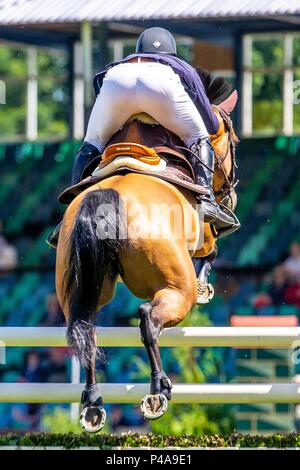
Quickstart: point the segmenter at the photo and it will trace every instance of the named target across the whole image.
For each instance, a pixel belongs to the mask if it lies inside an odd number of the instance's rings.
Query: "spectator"
[[[13,405],[11,413],[14,421],[15,422],[14,427],[30,430],[38,430],[40,423],[42,409],[43,405],[35,403],[31,404],[17,404]],[[22,375],[19,379],[20,382],[26,381],[27,382],[44,382],[46,377],[44,368],[42,364],[42,357],[37,351],[31,351],[25,356],[24,367],[23,365]]]
[[[300,246],[297,242],[293,242],[290,246],[290,253],[288,258],[284,261],[283,265],[287,272],[289,278],[292,280],[300,276]]]
[[[35,403],[33,404],[19,403],[12,406],[11,414],[12,420],[13,418],[14,423],[13,427],[16,429],[20,429],[30,431],[38,431],[40,427],[40,423],[41,419],[43,405]]]
[[[49,294],[46,300],[46,307],[44,315],[42,320],[40,324],[40,326],[45,326],[49,327],[54,326],[64,326],[65,324],[65,319],[57,298],[55,294]]]
[[[284,294],[288,286],[288,274],[286,269],[284,265],[277,265],[273,271],[272,276],[272,281],[269,287],[268,292],[269,295],[272,300],[272,304],[278,306],[284,304]]]
[[[45,381],[45,370],[42,364],[41,358],[40,354],[35,351],[31,351],[25,356],[25,360],[23,368],[22,375],[23,379],[27,382],[41,382]]]
[[[136,406],[135,407],[131,407],[122,406],[124,407],[116,406],[112,406],[110,413],[111,424],[113,433],[121,429],[120,428],[124,431],[129,429],[145,427],[145,420],[140,412],[140,408]]]
[[[66,348],[50,348],[48,354],[48,361],[47,366],[48,372],[46,381],[53,383],[62,383],[67,382],[67,377],[66,354]]]
[[[254,296],[252,300],[252,304],[255,309],[262,309],[262,308],[270,306],[272,304],[272,300],[269,294],[265,292],[260,292]]]
[[[9,244],[8,242],[2,234],[2,223],[0,220],[0,270],[10,270],[15,268],[18,264],[18,254],[16,249],[14,246]]]
[[[297,279],[293,280],[295,281],[289,285],[285,291],[284,295],[284,299],[285,303],[295,305],[299,308],[300,308],[300,274]]]
[[[119,426],[123,426],[127,424],[125,420],[124,419],[122,409],[120,406],[113,406],[111,409],[110,413],[110,417],[112,429],[113,432],[116,432]]]

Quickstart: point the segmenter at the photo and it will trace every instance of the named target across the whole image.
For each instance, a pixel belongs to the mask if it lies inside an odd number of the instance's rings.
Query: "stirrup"
[[[222,209],[225,212],[229,213],[230,216],[234,219],[234,223],[230,226],[226,227],[217,228],[211,224],[211,228],[214,238],[221,238],[229,235],[240,229],[241,225],[239,220],[232,210],[220,203],[219,205]]]
[[[214,296],[214,289],[211,283],[210,283],[197,279],[197,299],[196,303],[199,305],[206,304],[210,302]]]

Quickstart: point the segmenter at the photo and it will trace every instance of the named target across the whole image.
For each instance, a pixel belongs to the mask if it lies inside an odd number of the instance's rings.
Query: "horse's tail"
[[[103,358],[95,343],[95,319],[100,295],[105,275],[108,275],[111,280],[115,280],[118,273],[121,273],[121,268],[116,254],[125,242],[120,239],[120,227],[124,220],[121,208],[121,201],[118,193],[112,189],[104,189],[90,192],[83,199],[78,209],[69,244],[68,257],[68,269],[65,274],[64,280],[65,290],[65,299],[69,307],[69,315],[67,333],[68,343],[85,368],[95,355],[102,360]]]

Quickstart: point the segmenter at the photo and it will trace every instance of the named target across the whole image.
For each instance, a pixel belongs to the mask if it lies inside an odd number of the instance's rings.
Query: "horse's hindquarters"
[[[134,174],[126,174],[112,186],[118,193],[122,202],[126,221],[126,235],[128,243],[125,249],[120,252],[118,256],[122,266],[122,278],[132,292],[140,298],[152,298],[158,285],[167,285],[170,277],[176,275],[179,283],[185,284],[185,265],[190,267],[191,261],[188,249],[189,242],[188,238],[194,233],[192,241],[195,246],[198,235],[197,214],[188,200],[174,187],[170,184],[150,176]],[[186,230],[188,221],[190,228]]]
[[[101,392],[96,383],[95,365],[97,357],[101,360],[101,355],[95,344],[95,316],[100,307],[111,300],[119,274],[132,293],[141,298],[151,300],[139,306],[141,337],[147,351],[152,371],[150,393],[143,402],[142,410],[146,417],[153,419],[162,415],[166,410],[166,401],[172,398],[172,383],[163,370],[159,351],[158,338],[163,327],[176,325],[185,318],[196,300],[196,279],[184,229],[188,215],[195,225],[196,211],[177,189],[167,183],[148,176],[133,174],[109,178],[81,193],[71,204],[65,213],[57,249],[57,293],[68,323],[67,333],[68,343],[83,365],[86,376],[86,386],[81,400],[83,407],[81,422],[86,431],[95,432],[101,429],[105,420]]]

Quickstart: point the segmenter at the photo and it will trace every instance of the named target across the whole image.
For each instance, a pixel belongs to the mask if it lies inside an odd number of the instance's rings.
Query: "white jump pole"
[[[80,384],[80,371],[81,369],[79,360],[73,355],[71,361],[71,383],[74,384]],[[76,421],[78,419],[80,412],[80,405],[77,401],[77,403],[71,403],[70,412],[70,416],[72,421]]]
[[[160,346],[165,346],[180,347],[184,346],[193,347],[212,347],[217,346],[236,347],[279,348],[294,348],[300,346],[300,327],[182,327],[175,327],[163,330],[159,340]],[[43,327],[0,327],[0,342],[6,346],[25,346],[29,347],[42,346],[47,347],[66,346],[66,329],[62,327],[53,327],[49,328]],[[137,347],[142,346],[139,329],[131,327],[111,327],[101,328],[97,328],[97,341],[99,346],[108,347]]]
[[[253,403],[300,403],[300,385],[296,384],[179,384],[173,386],[173,396],[172,403],[191,404],[199,404],[226,403],[230,404]],[[0,402],[13,403],[77,403],[80,399],[84,384],[54,384],[48,383],[28,384],[4,383],[0,385]],[[107,384],[100,384],[102,392],[104,403],[140,403],[143,396],[149,393],[150,388],[149,384]]]

